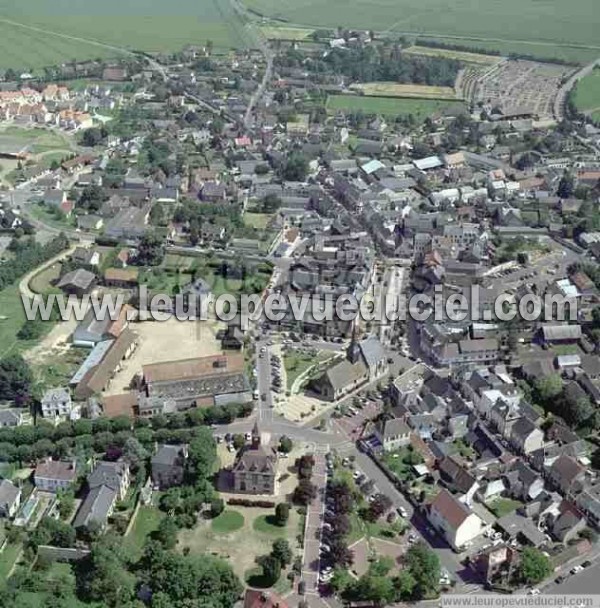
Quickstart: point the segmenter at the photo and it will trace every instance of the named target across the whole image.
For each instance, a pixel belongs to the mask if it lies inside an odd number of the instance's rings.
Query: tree
[[[168,517],[164,517],[161,521],[156,531],[152,534],[152,538],[160,543],[164,549],[171,549],[175,548],[177,541],[178,527],[174,518]]]
[[[165,253],[163,240],[156,233],[147,233],[141,239],[138,247],[137,264],[141,266],[159,266],[163,261]]]
[[[276,505],[275,512],[275,519],[278,526],[284,527],[287,523],[289,518],[290,506],[286,503],[280,503]]]
[[[73,491],[69,489],[70,490],[59,490],[57,493],[58,504],[58,508],[60,516],[63,520],[68,518],[73,511],[74,503],[74,496]]]
[[[136,469],[143,465],[149,454],[148,450],[134,437],[130,437],[126,441],[124,445],[122,454],[124,459],[128,462],[133,469]]]
[[[240,434],[235,434],[233,438],[233,443],[234,447],[236,450],[240,450],[245,444],[245,439],[244,435]]]
[[[15,354],[6,357],[0,360],[0,400],[7,401],[16,401],[22,404],[28,400],[33,382],[33,375],[28,365],[21,355]]]
[[[563,386],[562,380],[560,374],[551,374],[551,375],[538,378],[534,381],[534,385],[539,401],[543,403],[549,402],[559,396],[562,390]]]
[[[391,508],[393,503],[389,497],[384,494],[379,493],[375,495],[374,499],[371,502],[366,512],[366,517],[369,521],[374,522],[376,521]]]
[[[291,452],[293,448],[293,444],[292,440],[288,437],[284,435],[280,439],[278,450],[282,453],[289,453]]]
[[[274,213],[279,210],[282,204],[281,198],[274,194],[268,194],[262,199],[259,204],[259,208],[262,213]]]
[[[293,501],[298,504],[303,505],[307,505],[311,503],[317,495],[317,487],[313,484],[307,479],[301,479],[298,484],[293,493]]]
[[[213,518],[219,516],[223,511],[225,507],[225,504],[223,500],[219,498],[214,498],[211,502],[211,507],[210,511]]]
[[[95,184],[91,184],[83,188],[78,201],[78,206],[87,211],[96,212],[101,208],[103,202],[109,199],[103,188]]]
[[[406,561],[407,569],[414,579],[415,583],[414,590],[414,594],[417,599],[421,599],[428,596],[437,594],[439,588],[440,570],[440,565],[438,556],[423,543],[418,543],[409,548],[406,555]]]
[[[558,186],[557,192],[558,196],[562,199],[566,199],[570,198],[573,194],[574,190],[574,179],[572,175],[566,172],[561,179]]]
[[[536,584],[542,581],[552,573],[552,568],[549,558],[536,548],[527,547],[521,552],[521,560],[518,567],[517,573],[521,581],[526,584]]]
[[[281,174],[283,178],[288,181],[304,181],[308,172],[308,161],[301,153],[293,153],[288,156],[286,161],[282,167]]]
[[[187,466],[190,477],[195,481],[208,479],[212,475],[217,456],[215,440],[209,428],[203,427],[198,430],[198,434],[190,444],[188,450],[188,461]]]
[[[263,576],[266,586],[273,586],[279,579],[281,575],[282,565],[279,560],[271,555],[264,555],[256,558],[256,562],[262,569]]]
[[[293,557],[293,553],[288,541],[282,538],[278,538],[280,539],[275,540],[272,546],[271,556],[278,560],[280,562],[281,566],[285,568],[287,565],[291,564]]]
[[[413,596],[416,582],[412,574],[408,570],[404,569],[399,572],[399,573],[393,580],[395,590],[397,599],[403,601],[410,600]]]
[[[228,563],[209,554],[198,556],[183,555],[170,551],[166,551],[157,543],[151,542],[146,545],[144,553],[136,568],[140,571],[140,583],[146,585],[152,594],[152,608],[187,608],[193,606],[204,606],[212,608],[228,608],[235,604],[244,589]]]
[[[104,136],[103,131],[99,128],[94,127],[84,130],[82,137],[82,145],[89,147],[94,147],[102,143]]]

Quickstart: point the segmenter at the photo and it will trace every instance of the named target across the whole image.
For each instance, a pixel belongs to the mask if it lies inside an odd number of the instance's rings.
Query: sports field
[[[462,103],[455,101],[434,100],[426,99],[409,99],[344,95],[333,95],[328,97],[327,109],[334,112],[338,110],[353,112],[361,111],[367,114],[380,114],[390,116],[407,116],[411,114],[418,120],[423,120],[431,115],[444,110],[457,109],[464,107]]]
[[[455,100],[456,94],[454,88],[441,86],[433,86],[406,84],[401,84],[390,82],[373,82],[369,83],[351,85],[351,89],[361,92],[366,96],[405,98]]]
[[[253,10],[268,17],[287,20],[291,24],[305,24],[317,27],[334,27],[341,26],[392,32],[420,34],[433,38],[442,37],[471,38],[470,46],[482,46],[476,39],[492,44],[510,42],[509,48],[518,43],[528,43],[532,53],[551,57],[556,55],[555,47],[562,46],[570,49],[570,55],[583,62],[590,57],[590,51],[600,57],[600,41],[598,37],[600,18],[596,0],[573,0],[569,3],[562,0],[482,0],[478,3],[471,0],[369,0],[355,0],[350,4],[345,0],[246,0],[246,4]],[[544,47],[548,47],[547,55]]]
[[[600,69],[595,69],[592,73],[579,81],[574,91],[574,95],[573,99],[576,106],[579,111],[590,114],[596,123],[600,118]]]
[[[88,0],[18,0],[0,0],[0,68],[12,67],[25,70],[33,69],[76,59],[80,60],[119,55],[119,50],[176,51],[189,44],[201,46],[211,39],[215,48],[244,46],[248,43],[247,34],[240,18],[231,7],[229,0],[172,0],[166,3],[153,2],[149,0],[106,0],[99,2]]]

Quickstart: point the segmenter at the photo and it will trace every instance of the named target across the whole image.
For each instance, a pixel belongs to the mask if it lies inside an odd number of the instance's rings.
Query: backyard
[[[486,502],[486,506],[498,519],[513,512],[524,504],[519,501],[508,498],[499,497],[492,500],[487,503]]]
[[[160,522],[163,518],[164,514],[156,508],[149,506],[140,506],[134,522],[126,538],[127,545],[136,556],[140,556],[146,542],[151,533],[158,529]]]

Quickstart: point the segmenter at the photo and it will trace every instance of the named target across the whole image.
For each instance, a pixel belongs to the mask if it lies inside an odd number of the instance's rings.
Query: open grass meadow
[[[332,112],[340,110],[350,112],[361,111],[366,114],[379,114],[389,116],[407,116],[412,114],[417,120],[422,120],[436,113],[464,108],[461,102],[445,100],[419,99],[380,97],[373,97],[357,95],[330,95],[327,102],[327,109]]]
[[[141,50],[151,52],[177,51],[187,45],[203,46],[210,39],[216,48],[244,47],[249,41],[244,25],[229,3],[222,0],[173,0],[167,3],[158,3],[145,0],[106,0],[100,3],[89,0],[56,0],[50,3],[45,0],[0,0],[0,68],[33,69],[69,61],[110,57],[119,55],[123,50]]]
[[[417,55],[429,57],[442,57],[450,59],[455,59],[466,63],[475,64],[492,65],[501,59],[499,56],[461,51],[456,50],[423,46],[419,45],[415,45],[402,51],[412,55]]]
[[[267,17],[285,20],[291,24],[304,24],[308,26],[333,28],[341,26],[390,32],[417,34],[432,38],[447,37],[449,43],[455,42],[451,38],[472,40],[467,46],[480,47],[484,42],[493,45],[525,43],[533,54],[549,57],[557,56],[561,47],[568,49],[572,60],[586,62],[595,46],[595,58],[600,54],[600,42],[597,35],[600,18],[596,0],[575,0],[568,2],[561,0],[505,0],[483,0],[477,4],[469,0],[455,0],[451,3],[441,0],[356,0],[349,6],[347,0],[246,0],[246,5],[254,11]],[[525,52],[514,48],[514,52]]]
[[[600,69],[595,69],[592,73],[579,81],[575,88],[573,100],[578,110],[582,112],[590,112],[595,119],[595,116],[600,117]]]
[[[404,98],[429,99],[456,100],[456,95],[454,88],[442,86],[433,86],[409,84],[400,84],[393,82],[372,82],[353,85],[349,88],[360,92],[366,96]]]

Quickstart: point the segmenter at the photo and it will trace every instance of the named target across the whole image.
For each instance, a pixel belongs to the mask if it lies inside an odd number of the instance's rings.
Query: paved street
[[[318,595],[318,584],[320,560],[319,555],[320,548],[321,526],[323,518],[326,482],[327,482],[325,454],[327,450],[322,449],[315,451],[315,464],[311,481],[316,485],[319,491],[317,497],[308,508],[302,574],[302,579],[306,582],[306,595]]]

